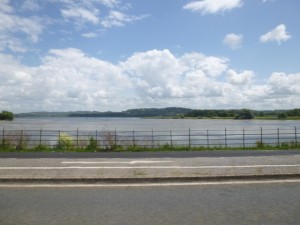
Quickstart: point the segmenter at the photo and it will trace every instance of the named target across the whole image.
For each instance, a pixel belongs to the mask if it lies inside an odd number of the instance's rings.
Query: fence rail
[[[259,129],[255,129],[248,130],[244,129],[240,130],[232,130],[225,128],[222,130],[189,130],[149,131],[137,131],[97,130],[93,131],[89,130],[75,130],[71,131],[55,130],[10,130],[2,129],[0,137],[0,149],[13,149],[17,150],[28,149],[33,149],[38,147],[51,148],[55,150],[86,149],[92,150],[103,149],[113,149],[117,147],[121,147],[125,149],[132,147],[154,148],[163,146],[176,147],[186,147],[190,148],[199,147],[223,147],[227,148],[234,147],[239,147],[243,148],[252,147],[257,147],[269,145],[278,147],[284,145],[295,146],[299,146],[299,127],[271,129],[263,129],[261,126]]]

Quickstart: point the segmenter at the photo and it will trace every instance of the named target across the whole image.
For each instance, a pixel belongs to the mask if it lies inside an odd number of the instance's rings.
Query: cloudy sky
[[[287,109],[300,107],[300,0],[129,0],[0,0],[0,110],[8,110],[13,112],[94,110],[99,111],[119,111],[132,108],[163,107],[173,106],[203,109],[222,109],[241,108],[264,109]]]

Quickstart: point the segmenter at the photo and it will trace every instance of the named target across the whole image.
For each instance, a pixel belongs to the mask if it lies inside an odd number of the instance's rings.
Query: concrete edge
[[[235,176],[218,176],[196,177],[163,177],[141,178],[35,178],[28,178],[0,178],[0,184],[61,184],[66,184],[64,183],[73,184],[125,184],[148,183],[168,183],[191,182],[210,182],[241,181],[274,180],[300,179],[300,174],[275,174],[271,175],[257,175]]]

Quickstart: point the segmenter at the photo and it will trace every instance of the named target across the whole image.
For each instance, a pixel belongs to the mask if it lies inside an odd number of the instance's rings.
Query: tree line
[[[14,114],[12,112],[6,111],[2,111],[0,114],[0,120],[5,120],[12,121],[14,118]]]
[[[225,110],[221,109],[194,109],[175,107],[169,107],[165,108],[145,108],[131,109],[124,111],[118,112],[106,111],[108,112],[90,111],[61,112],[37,112],[16,114],[15,117],[141,117],[139,118],[148,117],[178,118],[212,118],[245,119],[252,119],[256,118],[267,119],[267,118],[274,119],[285,119],[293,117],[300,117],[300,108],[293,109],[289,110],[262,110],[240,109],[229,109]]]
[[[300,117],[300,108],[295,108],[297,109],[285,110],[262,110],[240,109],[218,110],[200,110],[202,109],[193,110],[184,115],[186,116],[184,117],[213,118],[224,118],[245,119],[253,119],[256,117],[265,118],[269,117],[281,119],[286,119],[289,117]]]
[[[222,110],[203,110],[199,109],[197,110],[193,110],[185,115],[185,117],[193,117],[204,118],[202,117],[209,118],[213,118],[217,117],[226,118],[245,119],[253,119],[254,117],[254,111],[249,109],[240,109]]]

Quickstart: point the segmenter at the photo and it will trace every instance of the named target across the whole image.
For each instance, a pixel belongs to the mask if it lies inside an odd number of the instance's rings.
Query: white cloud
[[[181,90],[176,90],[177,88],[181,89],[177,79],[181,72],[182,68],[179,64],[178,60],[171,54],[169,50],[152,50],[152,51],[136,53],[125,61],[120,64],[124,73],[128,75],[136,86],[138,94],[145,97],[152,97],[156,98],[173,96],[177,93],[181,92]]]
[[[246,70],[241,73],[238,74],[237,72],[231,69],[227,71],[227,78],[229,82],[235,85],[245,85],[250,84],[252,83],[252,79],[256,76],[255,75],[253,71]]]
[[[83,33],[82,36],[88,38],[96,38],[98,36],[97,33],[91,32],[87,33]]]
[[[196,0],[198,1],[193,1],[187,4],[183,7],[184,9],[189,10],[195,12],[200,12],[203,14],[209,14],[207,13],[213,14],[217,13],[221,11],[222,12],[229,11],[235,8],[241,7],[243,3],[242,4],[242,0],[221,0],[223,1],[217,0]]]
[[[120,0],[95,0],[102,4],[108,7],[112,8],[120,4]]]
[[[41,8],[39,4],[36,0],[26,0],[22,3],[21,8],[22,10],[27,11],[27,10],[32,11],[37,11],[41,9]]]
[[[120,69],[116,66],[108,62],[93,58],[86,55],[78,49],[66,49],[60,50],[56,49],[50,51],[48,55],[43,59],[42,65],[35,67],[27,67],[22,65],[12,58],[5,56],[6,61],[1,61],[1,73],[0,78],[1,82],[0,101],[0,109],[8,105],[12,106],[16,111],[25,110],[25,106],[28,111],[45,110],[63,110],[69,108],[85,110],[84,108],[89,109],[105,107],[108,109],[111,103],[118,104],[117,102],[122,100],[124,89],[130,87],[130,83],[128,79],[120,73]]]
[[[6,48],[16,52],[22,52],[26,51],[25,45],[27,42],[31,43],[35,43],[39,41],[39,37],[42,32],[44,27],[40,18],[36,17],[24,17],[16,15],[15,11],[10,5],[8,0],[4,0],[0,2],[0,50],[6,49]],[[17,38],[18,34],[25,35],[26,39],[22,38]]]
[[[13,8],[9,5],[10,1],[11,0],[4,0],[0,1],[0,12],[5,13],[9,13],[13,12]]]
[[[64,4],[64,6],[75,6],[75,5],[83,7],[84,6],[88,8],[92,8],[96,5],[98,4],[110,8],[116,7],[121,4],[121,1],[119,0],[89,0],[91,1],[83,0],[48,0],[50,2],[58,2]]]
[[[243,40],[243,35],[239,34],[229,33],[231,34],[227,34],[223,40],[224,45],[225,45],[231,48],[232,49],[236,49],[241,48]]]
[[[62,9],[61,12],[62,16],[67,19],[74,19],[77,23],[81,24],[82,23],[89,23],[98,24],[100,20],[98,17],[99,13],[100,12],[96,9],[94,9],[90,10],[85,8],[79,7],[71,7],[67,9]]]
[[[168,50],[152,50],[152,51],[137,53],[122,63],[123,72],[129,76],[136,86],[138,93],[141,97],[160,98],[182,98],[195,97],[200,95],[205,96],[212,96],[221,95],[222,91],[219,84],[214,80],[227,70],[227,59],[217,58],[218,57],[207,56],[197,53],[186,54],[181,57],[177,58]]]
[[[8,34],[2,33],[4,34],[0,34],[0,51],[6,49],[6,48],[9,49],[14,52],[26,52],[26,48],[23,44],[21,40],[12,36],[9,34]]]
[[[63,3],[63,8],[61,12],[62,17],[68,21],[75,21],[75,24],[80,27],[86,23],[91,23],[95,25],[100,24],[106,28],[109,28],[115,26],[124,26],[128,23],[139,20],[144,19],[148,15],[143,15],[137,16],[128,14],[120,11],[121,10],[126,10],[129,8],[118,0],[98,0],[90,1],[80,0],[76,1],[64,0],[53,0]],[[108,9],[108,15],[105,15],[105,13]],[[101,15],[100,10],[97,10],[101,8]]]
[[[279,73],[278,72],[272,74],[268,81],[268,83],[271,89],[271,93],[277,95],[289,95],[294,94],[299,96],[300,94],[300,73],[295,74],[291,74]]]
[[[270,2],[275,2],[277,0],[262,0],[263,3]]]
[[[181,59],[187,66],[193,68],[198,71],[200,70],[209,76],[216,77],[220,76],[223,72],[225,72],[228,66],[227,63],[229,60],[226,58],[222,58],[211,56],[207,56],[197,53],[190,53],[182,56]]]
[[[280,24],[274,29],[268,32],[260,37],[260,41],[265,43],[266,42],[278,42],[276,43],[281,44],[281,42],[284,42],[290,39],[292,37],[286,32],[286,28],[284,24]]]
[[[64,20],[73,23],[77,31],[91,24],[97,26],[101,25],[107,28],[114,26],[124,26],[128,23],[143,19],[147,15],[136,16],[121,12],[116,10],[129,10],[118,0],[96,0],[90,1],[80,0],[76,1],[70,0],[51,0],[47,1],[35,0],[26,0],[14,3],[12,0],[0,0],[0,51],[8,50],[21,53],[28,51],[32,44],[39,42],[45,28],[50,24],[60,25],[63,24],[62,19],[48,17],[46,16],[41,16],[42,10],[46,10],[44,6],[54,7],[54,3],[60,3],[59,7],[56,5],[54,9],[58,10]],[[87,32],[82,34],[83,37],[91,38],[96,37],[96,32]],[[110,12],[106,17],[105,12]],[[49,29],[49,33],[53,32]]]
[[[40,65],[33,67],[25,66],[13,57],[9,55],[0,54],[0,108],[16,112],[27,111],[44,111],[95,110],[103,111],[110,110],[121,110],[139,107],[153,107],[180,106],[194,108],[237,108],[246,107],[258,109],[264,109],[267,104],[269,108],[288,108],[299,107],[300,97],[300,74],[273,73],[265,84],[256,84],[254,71],[246,70],[239,73],[229,67],[228,59],[204,55],[200,53],[187,53],[181,56],[176,56],[167,49],[138,52],[120,62],[115,64],[89,56],[79,49],[69,48],[67,49],[52,49],[43,59]]]
[[[127,23],[133,22],[139,20],[143,19],[148,16],[147,15],[137,16],[128,15],[116,10],[112,10],[108,13],[110,14],[105,18],[103,20],[101,23],[103,26],[107,28],[115,26],[123,26]]]

